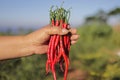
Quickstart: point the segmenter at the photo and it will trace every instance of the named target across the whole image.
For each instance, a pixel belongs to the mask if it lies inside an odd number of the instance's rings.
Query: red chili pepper
[[[54,21],[56,22],[55,25],[55,26],[59,26],[59,20]]]
[[[70,37],[67,33],[67,35],[62,35],[62,36],[55,34],[57,35],[52,35],[50,38],[50,40],[48,48],[47,57],[48,59],[46,63],[46,70],[47,74],[51,69],[53,76],[54,80],[58,79],[56,77],[55,64],[59,63],[61,71],[65,72],[64,73],[64,80],[67,80],[68,69],[69,63],[69,59],[70,43]],[[62,8],[58,8],[55,10],[54,11],[50,10],[50,20],[52,27],[59,27],[68,29],[68,15],[71,15],[67,13],[69,12],[67,11],[63,8],[61,7]]]
[[[64,80],[68,79],[67,78],[68,67],[69,63],[67,55],[66,56],[65,52],[63,44],[63,41],[61,37],[60,44],[61,50],[63,57],[65,61],[65,71],[64,76]]]

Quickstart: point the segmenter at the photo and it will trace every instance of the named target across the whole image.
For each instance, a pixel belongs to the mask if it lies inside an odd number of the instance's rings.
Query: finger
[[[71,41],[71,43],[72,45],[78,42],[76,41]]]
[[[77,29],[73,28],[72,27],[69,31],[72,33],[70,34],[77,34]]]
[[[70,39],[73,40],[78,40],[79,36],[80,35],[75,34],[77,35],[72,35]]]
[[[53,34],[63,35],[67,34],[69,31],[70,30],[59,28],[61,27],[57,27],[53,26],[55,27],[47,27],[45,30],[45,32],[49,35],[55,35]]]

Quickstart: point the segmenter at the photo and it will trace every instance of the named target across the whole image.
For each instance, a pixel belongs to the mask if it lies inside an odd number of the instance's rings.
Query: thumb
[[[55,35],[53,34],[64,35],[68,33],[70,31],[64,28],[56,27],[57,26],[53,27],[47,27],[46,29],[46,33],[49,35]]]

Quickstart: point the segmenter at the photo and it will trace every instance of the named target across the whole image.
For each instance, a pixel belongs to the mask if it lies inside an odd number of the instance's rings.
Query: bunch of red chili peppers
[[[68,69],[69,63],[69,59],[70,43],[70,36],[69,34],[65,35],[59,35],[55,34],[57,35],[52,35],[50,38],[48,50],[47,55],[46,70],[47,74],[50,70],[52,72],[54,80],[56,80],[56,73],[55,68],[56,64],[59,64],[61,71],[65,72],[64,73],[64,80],[67,80]],[[60,7],[56,7],[53,11],[53,5],[50,10],[50,23],[52,26],[53,27],[59,27],[67,29],[69,29],[69,23],[68,23],[70,16],[70,9],[66,10],[62,7],[58,8]]]

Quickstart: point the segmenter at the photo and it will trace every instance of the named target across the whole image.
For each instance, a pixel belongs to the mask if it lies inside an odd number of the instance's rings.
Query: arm
[[[27,37],[23,36],[0,36],[0,60],[3,59],[12,58],[26,56],[33,53],[33,51],[32,47],[28,41],[26,40],[28,39],[24,39]]]
[[[58,34],[60,35],[64,35],[68,33],[70,31],[72,34],[71,38],[71,42],[72,44],[76,43],[77,40],[79,36],[77,35],[76,30],[77,29],[70,29],[69,31],[65,29],[62,29],[58,27],[52,27],[48,25],[49,26],[46,26],[38,30],[26,35],[22,36],[0,36],[0,60],[14,58],[20,57],[27,56],[34,54],[42,54],[47,52],[48,45],[48,41],[50,37],[50,35]]]

